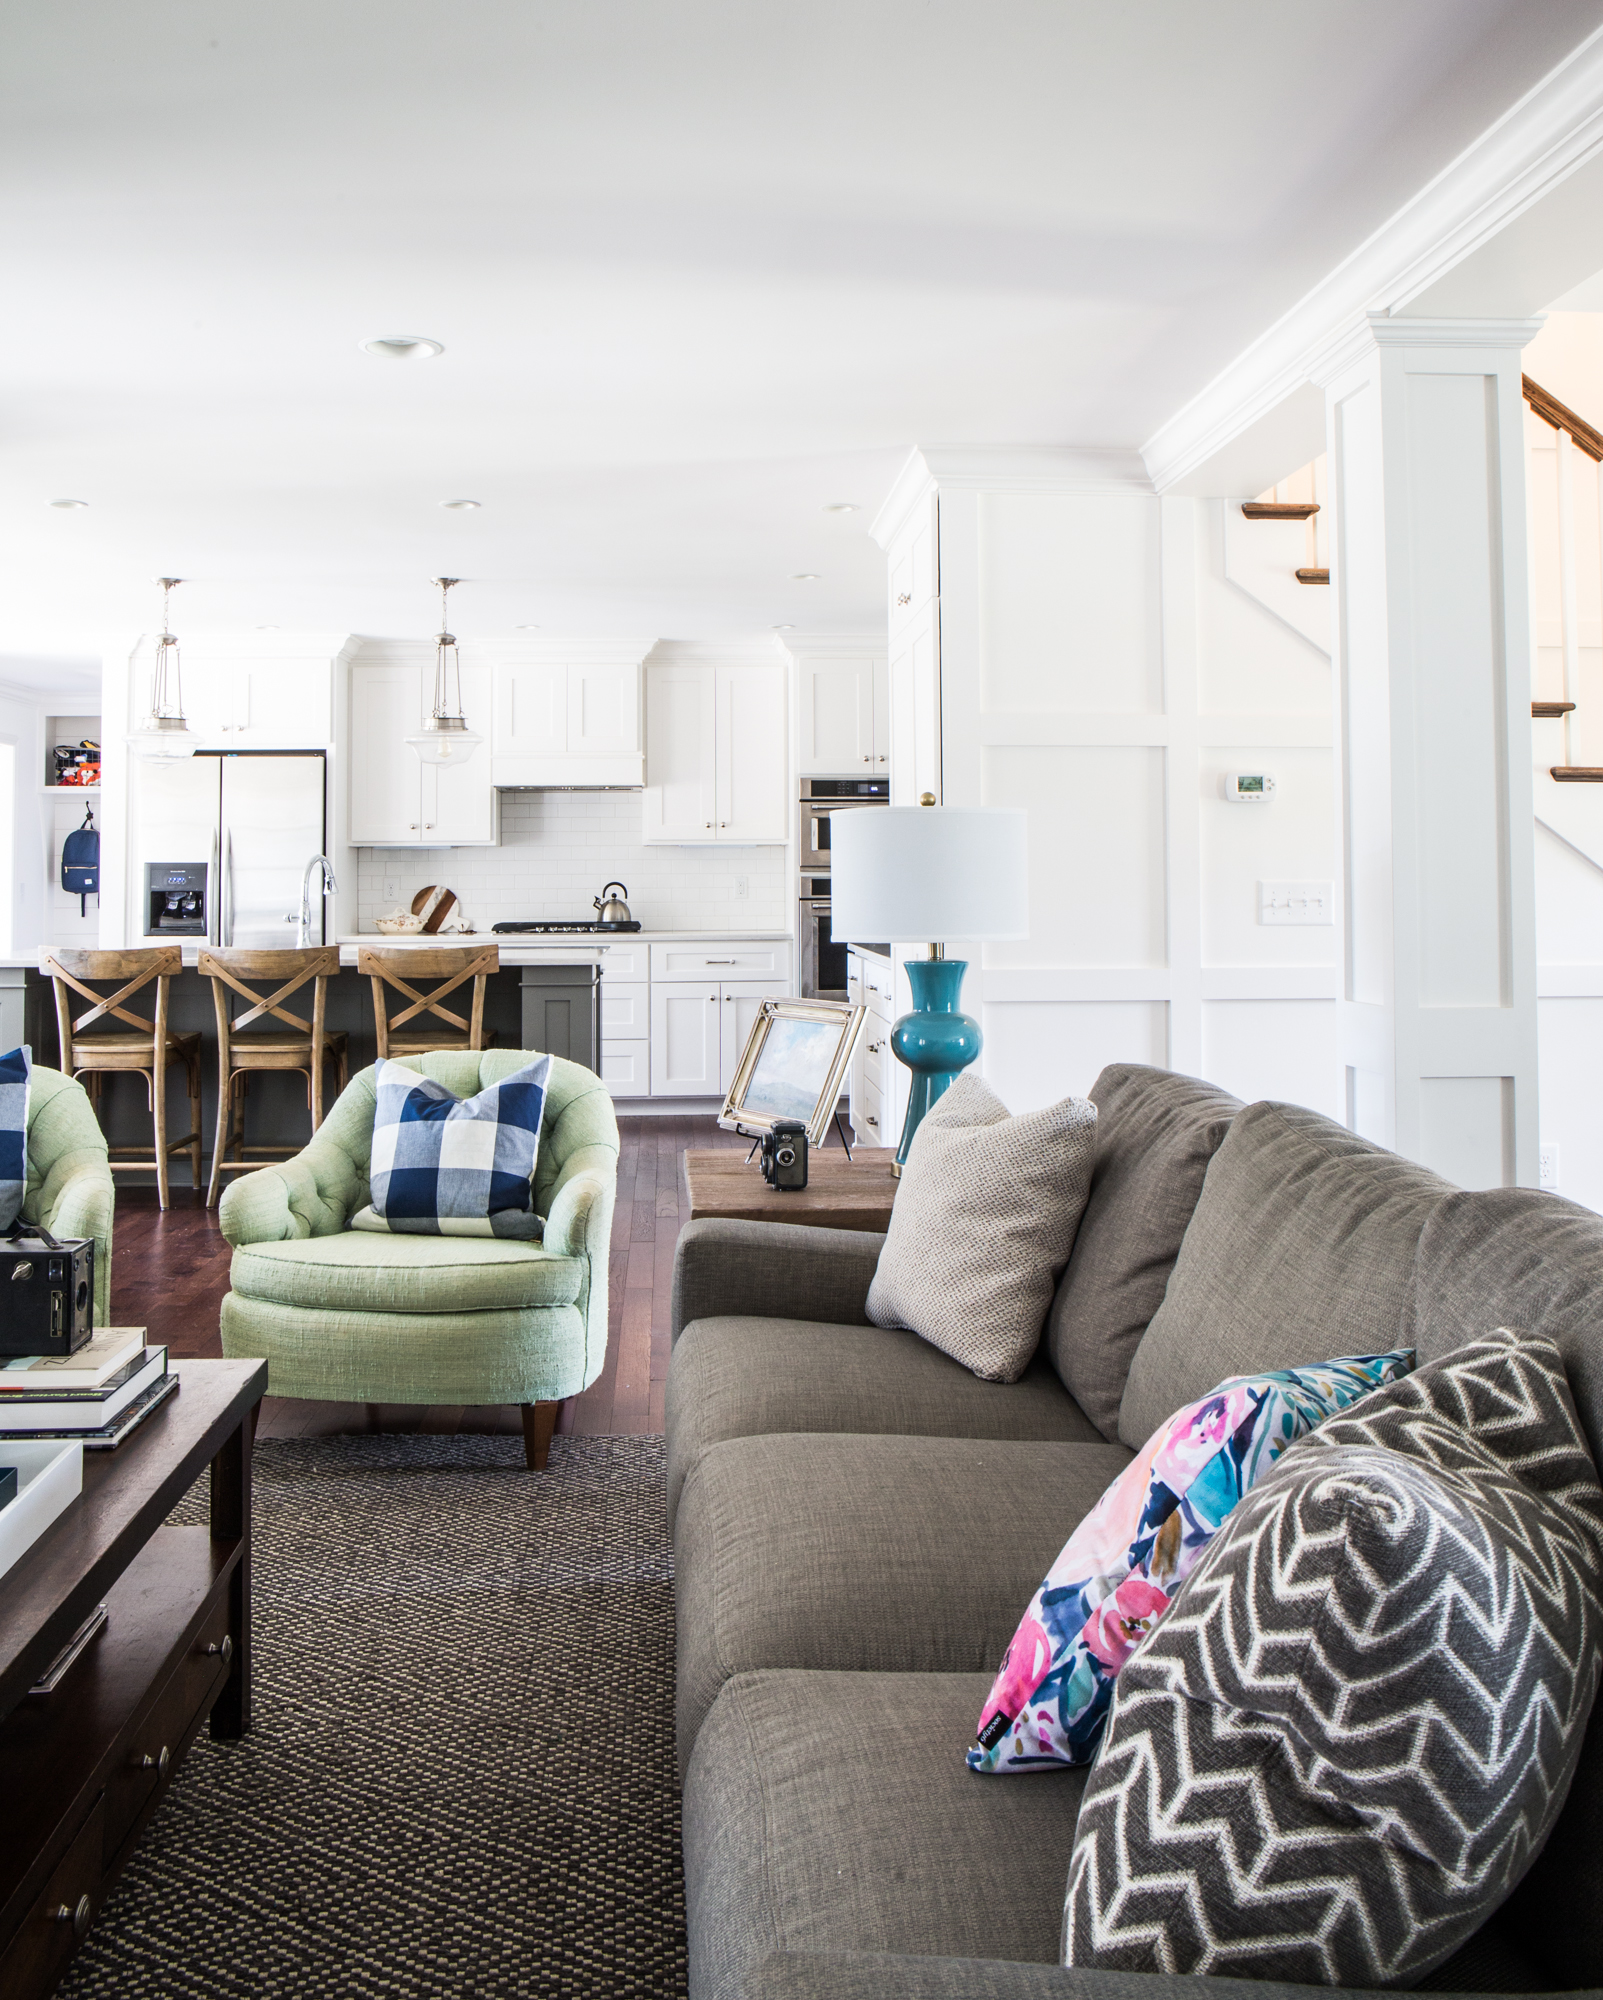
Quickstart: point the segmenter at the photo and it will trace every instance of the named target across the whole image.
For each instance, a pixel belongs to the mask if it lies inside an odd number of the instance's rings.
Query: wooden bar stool
[[[201,1081],[199,1032],[178,1033],[167,1029],[170,978],[182,970],[181,950],[172,946],[144,949],[92,951],[64,949],[42,953],[41,969],[54,983],[62,1070],[87,1080],[86,1087],[98,1113],[104,1074],[122,1071],[143,1074],[153,1118],[153,1151],[148,1154],[138,1148],[110,1147],[108,1157],[113,1171],[155,1169],[160,1208],[169,1207],[168,1157],[188,1149],[195,1189],[201,1186]],[[182,1138],[167,1139],[165,1073],[170,1061],[184,1064],[191,1106],[190,1129]],[[130,1011],[125,1003],[154,980],[156,987],[155,1020]],[[126,1030],[84,1031],[106,1016],[127,1024]],[[93,1004],[74,1020],[73,992]],[[118,990],[106,997],[94,990],[94,985],[117,985]]]
[[[482,1028],[486,978],[499,970],[499,946],[490,945],[468,948],[401,947],[391,950],[358,947],[358,971],[372,979],[378,1057],[384,1059],[446,1049],[481,1051],[495,1039]],[[471,1021],[439,1004],[469,979],[473,980]],[[450,1032],[397,1032],[426,1011],[449,1024]],[[386,986],[393,987],[413,1004],[388,1017]],[[420,992],[413,980],[436,981],[428,993]]]
[[[199,952],[197,969],[212,982],[219,1047],[219,1111],[206,1206],[218,1203],[223,1174],[253,1171],[275,1159],[294,1157],[302,1147],[244,1143],[244,1103],[250,1073],[257,1071],[298,1071],[306,1076],[312,1132],[324,1121],[324,1066],[331,1058],[337,1062],[339,1091],[348,1081],[347,1034],[325,1031],[327,981],[341,970],[338,946],[277,950],[218,949]],[[310,1022],[282,1004],[309,981],[314,982]],[[268,1014],[286,1025],[285,1031],[240,1032]],[[248,1003],[244,1012],[233,1014],[236,996]],[[265,994],[257,988],[276,982],[276,990]]]

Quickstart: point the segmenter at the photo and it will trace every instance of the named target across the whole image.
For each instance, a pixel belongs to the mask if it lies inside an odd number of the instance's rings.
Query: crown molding
[[[1402,317],[1407,305],[1603,150],[1603,32],[1601,27],[1492,125],[1149,438],[1140,454],[1158,492],[1166,491],[1196,471],[1240,433],[1311,379],[1316,358],[1328,366],[1327,350],[1372,325],[1374,316]]]
[[[639,665],[656,643],[651,637],[624,637],[505,634],[462,635],[459,646],[465,659],[499,665]],[[357,640],[351,656],[364,663],[412,663],[419,659],[432,660],[437,647],[434,637],[367,637]]]
[[[1057,495],[1106,495],[1118,493],[1152,497],[1155,489],[1141,454],[1125,447],[1018,446],[924,446],[912,452],[871,523],[868,532],[881,548],[888,548],[900,533],[917,505],[933,491]]]
[[[704,663],[734,665],[784,663],[787,658],[784,636],[770,631],[745,637],[681,640],[659,640],[651,647],[647,656],[647,664],[689,664]]]

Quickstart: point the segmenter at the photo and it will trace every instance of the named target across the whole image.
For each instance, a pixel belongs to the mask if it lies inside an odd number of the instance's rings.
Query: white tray
[[[82,1491],[83,1449],[81,1442],[9,1440],[0,1443],[0,1466],[18,1468],[18,1496],[0,1511],[0,1575],[9,1570],[51,1523],[58,1518]]]

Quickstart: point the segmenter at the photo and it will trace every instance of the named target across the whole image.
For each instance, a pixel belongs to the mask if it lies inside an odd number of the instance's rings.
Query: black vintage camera
[[[59,1240],[42,1228],[20,1225],[10,1237],[0,1240],[0,1356],[69,1356],[93,1338],[94,1243],[92,1239]]]
[[[761,1162],[764,1180],[776,1190],[793,1191],[805,1189],[808,1181],[808,1143],[806,1126],[799,1121],[780,1119],[761,1138]]]

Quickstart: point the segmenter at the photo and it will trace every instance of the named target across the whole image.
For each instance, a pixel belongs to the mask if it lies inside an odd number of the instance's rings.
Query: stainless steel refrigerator
[[[192,931],[214,944],[259,950],[291,948],[297,943],[302,879],[308,860],[326,850],[326,760],[322,752],[202,752],[182,760],[140,760],[134,771],[136,837],[133,842],[135,934],[172,936],[172,929],[155,925],[147,884],[151,870],[203,865],[206,871],[205,920]],[[311,943],[323,943],[324,898],[319,891],[312,898]]]

